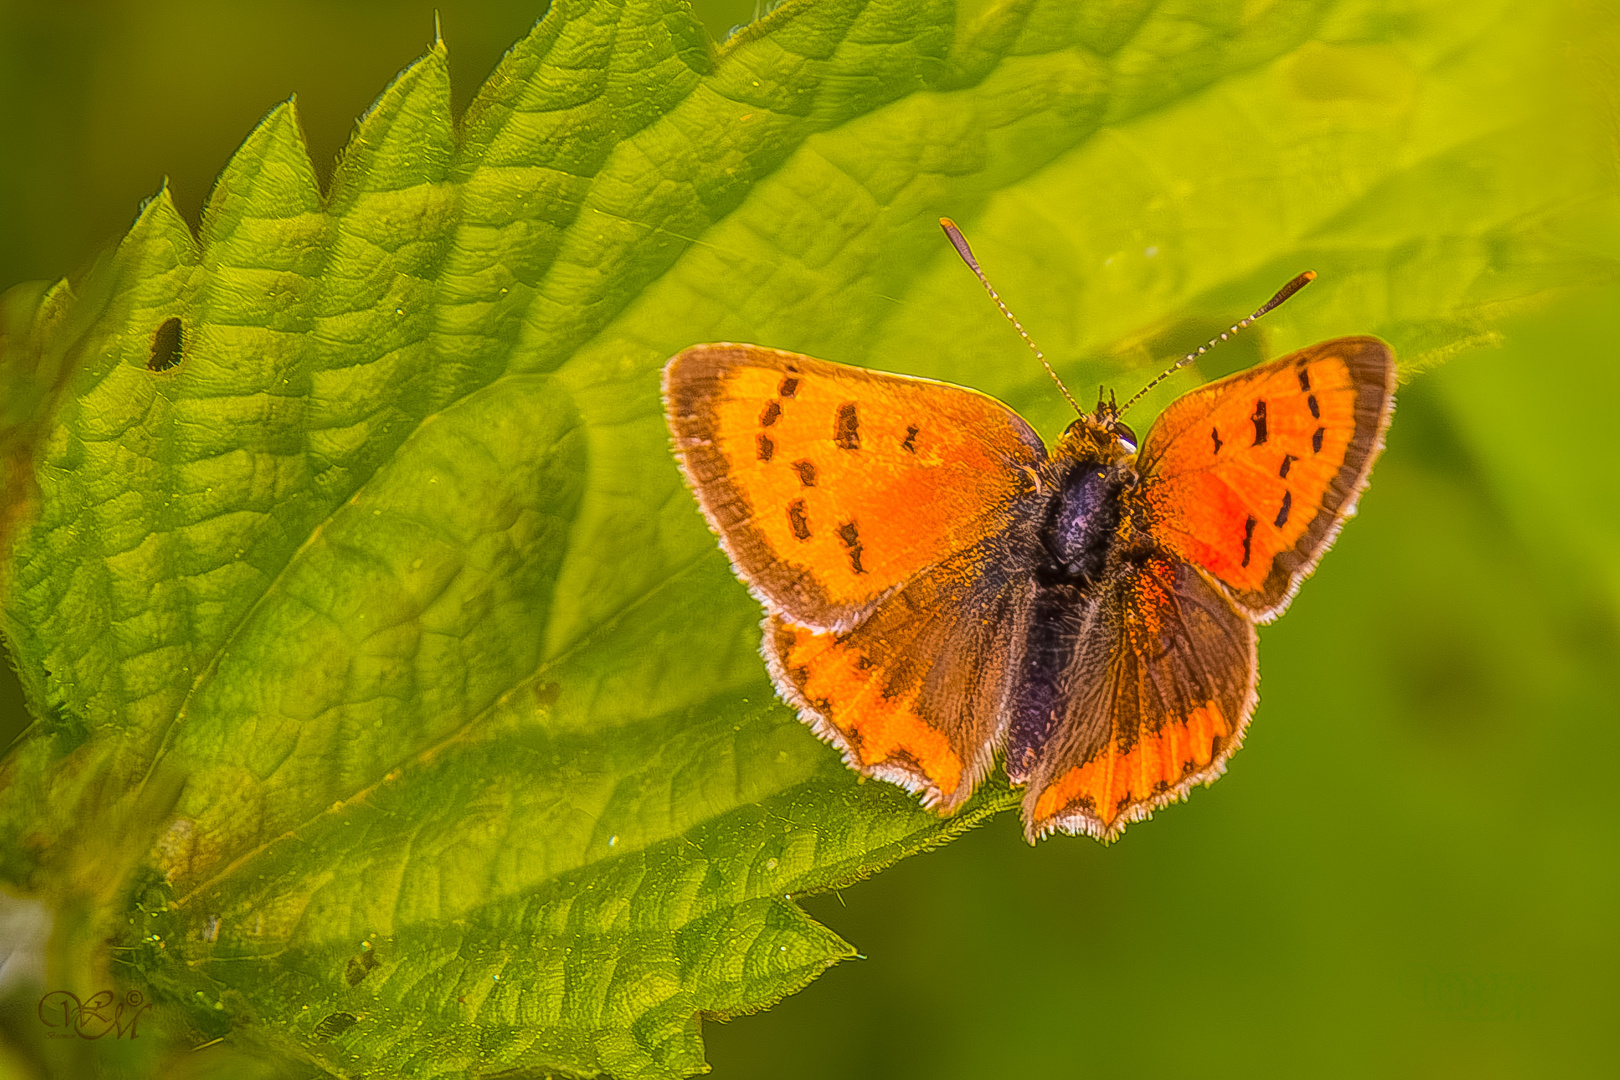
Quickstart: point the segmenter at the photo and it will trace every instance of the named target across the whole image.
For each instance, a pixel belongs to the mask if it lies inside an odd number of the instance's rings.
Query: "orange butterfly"
[[[1345,337],[1318,344],[1202,387],[1176,400],[1157,420],[1140,446],[1110,400],[1073,422],[1050,450],[1022,418],[990,396],[941,382],[871,371],[753,345],[701,344],[674,356],[664,370],[664,401],[679,463],[737,573],[767,610],[762,651],[779,692],[852,768],[922,794],[924,804],[947,814],[969,797],[1001,750],[1010,782],[1028,787],[1021,809],[1030,841],[1056,830],[1114,840],[1126,826],[1220,776],[1256,705],[1256,624],[1276,618],[1329,546],[1365,486],[1393,410],[1394,355],[1372,337]],[[1303,274],[1239,329],[1310,280]],[[963,257],[979,272],[961,237],[945,222]]]

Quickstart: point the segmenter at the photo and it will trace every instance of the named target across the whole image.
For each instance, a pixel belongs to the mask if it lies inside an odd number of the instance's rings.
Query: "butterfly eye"
[[[1121,421],[1115,420],[1110,425],[1112,432],[1124,442],[1125,442],[1130,450],[1135,451],[1138,445],[1137,437],[1132,429]]]

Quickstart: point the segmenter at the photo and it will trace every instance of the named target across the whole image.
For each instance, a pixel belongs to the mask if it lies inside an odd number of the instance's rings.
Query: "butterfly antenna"
[[[966,240],[954,222],[948,218],[940,218],[940,225],[959,255],[976,276],[990,297],[1034,354],[1059,388],[1063,397],[1079,415],[1086,415],[1045,357],[987,279]]]
[[[1216,345],[1227,340],[1284,302],[1317,277],[1315,271],[1305,271],[1294,278],[1278,291],[1263,305],[1247,317],[1234,324],[1226,331],[1211,339],[1196,350],[1185,355],[1168,369],[1153,379],[1119,409],[1116,415],[1121,415],[1162,381],[1209,351]]]

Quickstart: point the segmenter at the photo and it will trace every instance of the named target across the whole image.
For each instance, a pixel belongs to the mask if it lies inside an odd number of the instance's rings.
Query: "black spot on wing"
[[[859,423],[856,405],[852,403],[843,403],[838,409],[833,437],[835,444],[844,450],[858,450],[860,446]]]
[[[1252,445],[1257,446],[1264,444],[1267,440],[1268,435],[1267,428],[1267,402],[1262,400],[1257,402],[1254,412],[1251,418],[1255,429],[1255,435]]]
[[[788,376],[783,378],[779,386],[778,392],[781,397],[788,398],[794,397],[799,383],[799,379],[791,376]]]
[[[761,427],[768,427],[774,424],[782,412],[780,404],[773,399],[765,407],[761,414],[759,421]]]
[[[854,520],[843,524],[838,527],[838,534],[840,539],[845,545],[850,557],[853,572],[857,574],[867,573],[861,565],[861,558],[863,547],[859,538],[858,526]]]
[[[906,436],[901,445],[903,449],[914,454],[916,452],[915,441],[916,437],[919,433],[920,429],[915,426],[908,426]]]
[[[1313,418],[1320,419],[1320,413],[1318,401],[1314,394],[1310,394],[1307,399],[1308,408]]]
[[[796,538],[802,541],[811,538],[811,532],[808,522],[805,507],[805,502],[801,499],[791,503],[787,509],[790,526]]]
[[[1325,428],[1319,426],[1315,431],[1312,437],[1312,444],[1313,452],[1320,452],[1323,442],[1325,432]]]
[[[774,442],[766,435],[762,433],[756,437],[757,459],[766,462],[770,461],[774,453]]]
[[[1218,434],[1218,430],[1212,426],[1213,454],[1218,454],[1223,442]]]
[[[1257,519],[1251,515],[1246,519],[1243,543],[1243,557],[1240,565],[1245,567],[1249,565],[1251,558],[1251,549],[1253,533],[1257,524]]]
[[[1299,460],[1290,454],[1285,454],[1279,472],[1280,478],[1287,478],[1293,461]]]
[[[798,474],[802,486],[808,487],[816,486],[816,469],[813,463],[806,459],[793,463],[793,467]]]
[[[1281,504],[1280,509],[1275,519],[1274,526],[1280,529],[1285,525],[1288,519],[1291,507],[1291,492],[1285,491]]]
[[[1307,367],[1302,364],[1298,369],[1297,373],[1301,391],[1309,393],[1311,386]]]

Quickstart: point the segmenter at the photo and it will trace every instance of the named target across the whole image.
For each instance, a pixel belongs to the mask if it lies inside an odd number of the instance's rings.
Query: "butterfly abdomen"
[[[1067,675],[1080,642],[1095,631],[1103,582],[1119,537],[1122,493],[1127,485],[1127,471],[1087,455],[1057,457],[1049,484],[1053,492],[1039,534],[1039,553],[1033,568],[1035,587],[1025,630],[1020,666],[1011,694],[1005,759],[1009,778],[1016,784],[1027,778],[1067,705]]]

